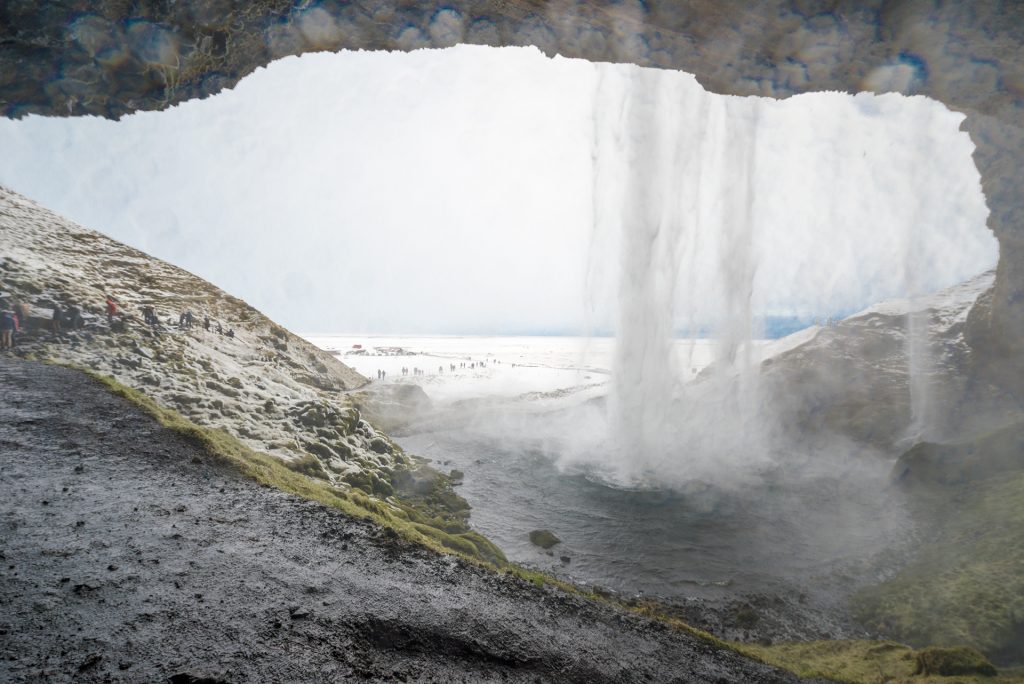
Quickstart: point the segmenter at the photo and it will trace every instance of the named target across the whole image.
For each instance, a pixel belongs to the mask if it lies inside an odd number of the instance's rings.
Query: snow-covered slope
[[[196,276],[66,220],[26,198],[0,187],[0,305],[27,307],[30,316],[16,352],[87,367],[137,389],[202,425],[224,429],[255,449],[290,461],[311,454],[322,463],[330,480],[344,488],[351,482],[364,487],[370,471],[388,483],[395,468],[407,464],[407,458],[385,435],[374,430],[353,405],[345,391],[364,386],[367,380],[332,356],[279,327],[256,310]],[[58,336],[49,330],[54,305],[80,307],[85,326]],[[105,295],[114,296],[121,309],[112,329],[104,312]],[[160,323],[153,327],[142,320],[144,307],[152,305]],[[192,328],[179,327],[179,315],[189,309],[195,314]],[[202,325],[206,316],[212,320],[209,331]]]
[[[969,421],[989,410],[975,404],[972,411],[964,404],[993,398],[980,395],[978,387],[969,387],[971,351],[963,335],[968,315],[975,302],[993,286],[994,273],[990,271],[950,288],[923,297],[882,302],[849,317],[834,326],[811,328],[773,343],[780,348],[762,364],[765,387],[787,428],[806,435],[823,429],[836,432],[893,453],[919,438],[939,440],[953,437]]]

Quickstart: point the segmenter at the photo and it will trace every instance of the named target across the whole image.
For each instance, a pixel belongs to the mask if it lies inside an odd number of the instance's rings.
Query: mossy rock
[[[302,446],[309,452],[325,460],[328,460],[336,456],[335,452],[327,445],[321,442],[307,442]]]
[[[464,478],[464,472],[457,469],[453,469],[449,475],[450,478],[453,483],[458,482],[462,482]]]
[[[391,446],[389,445],[387,441],[379,437],[374,437],[370,443],[371,450],[379,454],[390,454],[392,450]]]
[[[914,675],[941,676],[978,675],[989,677],[993,677],[997,675],[996,669],[981,652],[969,646],[957,646],[955,647],[935,647],[927,648],[917,652],[915,656],[916,669]]]
[[[242,389],[243,385],[242,381],[236,377],[231,377],[227,379],[227,384],[236,389]]]
[[[529,537],[531,543],[546,550],[551,548],[557,544],[561,543],[561,540],[549,530],[535,530],[530,532]]]
[[[360,412],[355,407],[348,407],[339,411],[340,424],[343,428],[346,434],[352,434],[358,426],[359,422],[362,420]]]
[[[324,412],[318,408],[312,408],[312,409],[305,411],[298,416],[298,422],[305,427],[326,427],[328,423]]]
[[[337,441],[332,443],[332,448],[339,456],[341,458],[346,461],[352,458],[353,454],[352,448],[346,443],[342,441]]]
[[[502,567],[506,566],[508,562],[503,552],[492,542],[481,534],[471,530],[466,532],[460,533],[461,538],[471,541],[477,549],[477,555],[487,561],[498,567]]]
[[[338,435],[336,431],[328,428],[314,428],[313,431],[315,434],[323,440],[333,441],[338,439]]]
[[[206,383],[206,387],[213,390],[230,397],[236,398],[240,395],[239,391],[231,387],[224,386],[217,382],[209,379]]]
[[[450,550],[469,556],[481,559],[497,567],[504,567],[509,563],[499,548],[481,535],[472,531],[456,534],[452,534],[427,524],[413,522],[412,527],[425,536],[431,538]]]
[[[383,498],[384,498],[394,495],[394,490],[392,486],[374,473],[370,473],[370,480],[372,489],[372,493]]]
[[[443,531],[425,524],[419,523],[411,523],[413,528],[425,536],[438,542],[449,550],[464,554],[468,556],[479,557],[478,550],[473,542],[458,535],[451,535]]]
[[[1024,649],[1024,549],[1020,542],[1024,534],[1024,473],[1006,474],[976,482],[919,488],[911,500],[932,536],[912,561],[891,578],[878,585],[861,589],[851,600],[855,618],[868,627],[916,647],[957,644],[968,645],[993,658],[1012,660]]]
[[[355,488],[360,489],[367,493],[372,493],[372,484],[368,473],[361,471],[349,473],[342,478],[346,483]]]

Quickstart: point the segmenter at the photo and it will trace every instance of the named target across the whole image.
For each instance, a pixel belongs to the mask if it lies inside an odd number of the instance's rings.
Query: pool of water
[[[472,525],[499,545],[513,561],[550,570],[583,583],[600,585],[617,591],[666,597],[701,596],[710,598],[757,592],[842,591],[874,556],[899,544],[909,532],[900,502],[887,483],[888,463],[819,467],[813,475],[795,463],[750,482],[727,488],[692,483],[682,488],[622,488],[585,467],[559,467],[559,458],[545,446],[504,434],[498,438],[473,421],[467,427],[405,434],[398,440],[407,451],[430,458],[443,470],[461,469],[465,478],[457,491],[472,505]],[[548,553],[529,542],[530,531],[548,528],[562,541]]]
[[[897,492],[888,485],[891,463],[874,455],[854,452],[840,441],[767,451],[754,446],[716,452],[717,442],[743,421],[723,420],[727,408],[704,410],[683,420],[688,405],[682,404],[665,451],[652,460],[654,470],[625,478],[609,469],[636,459],[631,445],[613,447],[602,436],[606,423],[604,402],[614,355],[613,341],[607,339],[495,337],[369,337],[333,335],[309,338],[373,379],[381,368],[388,374],[374,384],[414,383],[433,400],[434,410],[393,435],[407,452],[429,458],[443,471],[460,470],[465,474],[458,491],[472,506],[471,525],[500,546],[511,560],[625,593],[675,597],[725,598],[750,593],[812,593],[835,598],[868,579],[874,558],[911,540],[912,532]],[[711,340],[677,340],[674,360],[683,381],[696,376],[716,355]],[[801,341],[795,336],[783,340],[754,342],[754,354],[769,356]],[[562,541],[548,552],[530,543],[530,531],[548,528]],[[696,440],[687,439],[710,424],[719,426]],[[425,368],[422,374],[402,375],[402,368]],[[692,396],[689,404],[706,402],[708,397]]]

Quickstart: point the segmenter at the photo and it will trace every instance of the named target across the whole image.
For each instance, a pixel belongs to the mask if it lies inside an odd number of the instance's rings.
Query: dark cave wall
[[[694,73],[707,89],[720,93],[782,97],[817,90],[897,92],[928,95],[968,115],[965,127],[977,145],[976,159],[991,214],[989,225],[1000,241],[1001,257],[991,306],[971,317],[971,342],[994,360],[1013,361],[999,377],[1016,390],[1024,390],[1024,201],[1020,185],[1024,144],[1024,2],[932,0],[879,1],[741,0],[635,0],[584,2],[525,0],[458,0],[442,3],[366,0],[361,2],[266,0],[75,0],[60,1],[6,0],[0,2],[0,111],[11,118],[31,114],[120,116],[136,110],[160,109],[180,101],[215,94],[275,58],[317,50],[362,49],[408,50],[466,43],[537,46],[547,54],[679,69]]]

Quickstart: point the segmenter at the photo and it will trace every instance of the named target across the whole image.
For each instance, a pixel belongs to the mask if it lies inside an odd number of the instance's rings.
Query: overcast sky
[[[136,114],[115,122],[93,118],[0,120],[0,182],[75,220],[195,272],[299,332],[505,333],[579,330],[583,322],[595,205],[594,191],[595,111],[623,105],[597,86],[602,69],[634,70],[544,56],[534,49],[463,47],[399,53],[350,52],[285,58],[248,76],[232,91],[160,112]],[[924,290],[948,286],[995,265],[998,247],[984,224],[986,211],[967,136],[957,130],[962,117],[923,97],[814,94],[779,102],[761,101],[757,118],[756,222],[757,262],[755,300],[760,313],[819,315],[860,308],[905,288],[909,252]],[[689,264],[698,279],[712,280],[716,261],[711,257]],[[690,76],[677,73],[683,97],[695,97],[700,88]],[[614,298],[614,286],[607,284],[600,297]],[[615,135],[642,136],[644,132],[624,129]]]

